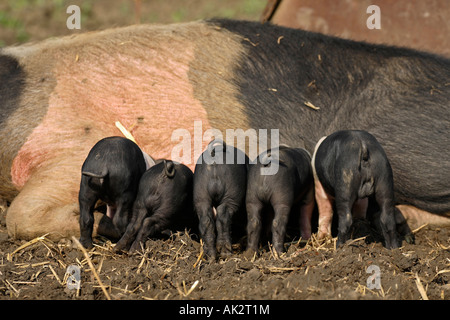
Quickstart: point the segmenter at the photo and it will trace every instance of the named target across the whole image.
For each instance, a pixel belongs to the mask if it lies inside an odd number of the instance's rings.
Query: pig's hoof
[[[330,233],[324,232],[318,232],[317,237],[318,241],[319,240],[325,239],[323,240],[331,239],[332,237]]]
[[[118,243],[117,243],[113,250],[115,254],[116,253],[120,254],[123,253],[127,253],[128,250],[125,247],[125,245]]]
[[[283,253],[285,252],[278,250],[273,250],[273,255],[276,261],[277,260],[284,260],[284,258]]]
[[[220,254],[220,258],[225,259],[230,258],[232,256],[232,252],[226,251],[221,251]]]
[[[217,245],[217,250],[219,253],[221,258],[227,258],[231,256],[232,254],[232,249],[231,244],[219,244],[221,245]]]
[[[87,249],[91,249],[93,246],[93,244],[92,239],[86,239],[80,238],[79,241],[83,246],[83,247]]]
[[[409,244],[415,244],[415,237],[413,233],[410,233],[404,236],[404,240]]]
[[[217,259],[217,253],[215,250],[210,252],[205,252],[205,259],[210,262],[212,261],[216,261]]]
[[[256,258],[257,254],[257,252],[255,250],[251,249],[247,249],[243,254],[246,259],[248,260],[252,260]]]
[[[139,241],[134,241],[128,252],[128,253],[132,254],[130,253],[135,253],[142,249],[143,251],[144,249],[144,244]]]
[[[346,239],[340,239],[338,236],[336,243],[336,248],[342,248],[346,242]]]

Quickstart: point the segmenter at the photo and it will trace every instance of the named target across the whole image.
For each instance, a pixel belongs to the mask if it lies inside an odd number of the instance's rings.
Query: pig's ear
[[[168,178],[173,178],[175,174],[175,167],[174,163],[170,160],[164,160],[164,169],[165,173]]]

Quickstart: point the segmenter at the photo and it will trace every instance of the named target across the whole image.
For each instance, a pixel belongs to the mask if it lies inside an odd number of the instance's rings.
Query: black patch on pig
[[[0,50],[0,126],[3,126],[12,113],[18,108],[19,100],[25,84],[25,79],[26,75],[23,69],[15,58],[7,55],[3,55]]]
[[[304,146],[311,154],[317,141],[323,136],[339,130],[357,129],[369,131],[382,144],[391,163],[395,181],[395,196],[398,203],[409,204],[430,212],[444,214],[450,210],[450,193],[447,182],[450,178],[449,166],[443,166],[444,159],[450,159],[450,152],[448,136],[450,100],[450,60],[440,56],[410,49],[352,41],[306,31],[256,22],[228,20],[209,20],[212,26],[228,30],[241,36],[241,43],[246,53],[241,58],[235,71],[234,82],[239,91],[236,98],[244,107],[249,120],[249,127],[257,129],[279,129],[280,143],[298,147]],[[314,110],[306,106],[307,101],[320,109]]]

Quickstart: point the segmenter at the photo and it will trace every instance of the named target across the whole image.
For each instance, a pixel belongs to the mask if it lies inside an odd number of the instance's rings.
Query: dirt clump
[[[287,252],[277,259],[269,246],[262,250],[260,256],[246,259],[239,244],[234,245],[234,253],[225,260],[208,261],[203,258],[201,244],[196,236],[192,236],[188,233],[178,233],[165,240],[148,240],[143,249],[132,255],[114,253],[113,244],[105,239],[97,238],[93,249],[87,253],[102,284],[95,277],[85,256],[73,240],[68,239],[55,243],[43,236],[28,242],[10,239],[7,235],[4,220],[0,224],[0,299],[31,299],[86,300],[106,299],[105,289],[110,299],[195,299],[252,299],[272,300],[277,299],[425,299],[450,300],[450,228],[425,227],[417,231],[415,244],[404,243],[400,249],[386,250],[380,242],[367,241],[367,236],[348,241],[343,247],[335,249],[336,238],[318,241],[314,236],[308,241],[295,241],[287,245]],[[69,266],[79,271],[80,289],[72,288],[76,275],[70,276],[67,272]],[[368,270],[369,265],[378,270],[379,277],[377,282],[374,271]]]

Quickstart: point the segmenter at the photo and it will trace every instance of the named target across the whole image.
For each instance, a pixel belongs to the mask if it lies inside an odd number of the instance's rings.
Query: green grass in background
[[[48,37],[57,36],[121,26],[137,23],[172,23],[219,17],[252,20],[258,20],[266,4],[266,0],[141,0],[141,8],[139,17],[136,10],[135,0],[1,0],[0,5],[0,47],[13,44],[43,39]],[[69,16],[66,12],[66,8],[73,3],[81,8],[81,30],[67,30],[66,21]]]

